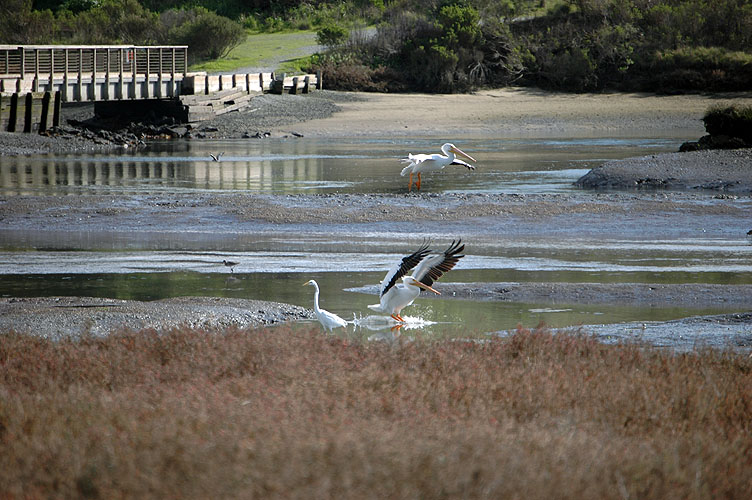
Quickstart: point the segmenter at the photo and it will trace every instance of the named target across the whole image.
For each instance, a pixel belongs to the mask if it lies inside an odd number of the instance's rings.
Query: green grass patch
[[[315,31],[296,31],[294,32],[260,33],[249,33],[245,41],[235,48],[225,57],[192,65],[190,70],[212,72],[231,71],[249,67],[270,67],[276,70],[291,71],[295,68],[295,60],[308,57],[309,51],[305,48],[317,44]]]

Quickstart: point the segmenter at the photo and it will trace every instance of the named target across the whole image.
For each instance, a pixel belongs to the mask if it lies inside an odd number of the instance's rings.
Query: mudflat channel
[[[385,182],[377,189],[339,179],[306,193],[307,185],[287,193],[234,184],[198,189],[194,187],[71,186],[50,190],[37,185],[17,186],[0,196],[0,233],[4,258],[3,276],[86,274],[79,266],[96,265],[87,252],[155,252],[140,259],[149,267],[172,251],[208,253],[208,264],[181,257],[161,263],[158,272],[229,273],[217,264],[223,255],[241,257],[248,273],[291,272],[257,256],[259,252],[284,253],[284,259],[307,262],[293,272],[327,274],[336,270],[315,259],[338,261],[337,272],[370,273],[359,291],[375,302],[369,283],[376,283],[393,259],[429,238],[439,247],[458,237],[466,243],[467,266],[488,274],[482,282],[458,269],[441,281],[442,299],[519,303],[550,309],[576,304],[631,304],[655,308],[682,307],[695,311],[716,310],[724,314],[680,317],[669,321],[635,321],[570,325],[612,340],[635,340],[684,350],[700,345],[752,347],[752,287],[748,233],[752,226],[752,198],[742,188],[730,192],[717,183],[699,188],[651,189],[570,189],[535,192],[534,184],[524,190],[486,189],[469,181],[458,191],[452,180],[472,179],[469,173],[445,173],[428,181],[419,194]],[[355,136],[367,146],[357,157],[321,157],[315,167],[323,173],[333,161],[353,161],[362,169],[370,169],[368,147],[376,150],[407,130],[439,145],[447,139],[478,144],[495,133],[511,137],[630,137],[640,133],[690,141],[702,134],[700,118],[708,105],[719,98],[636,96],[568,96],[517,90],[443,99],[431,96],[388,96],[349,95],[346,99],[331,97],[334,109],[328,116],[310,117],[270,126],[272,140],[296,140],[282,136],[291,129],[336,142],[338,137]],[[288,311],[275,317],[281,321],[310,318],[310,311],[291,310],[289,304],[310,307],[310,297],[263,303],[258,320],[237,321],[239,304],[217,303],[210,322],[200,323],[213,302],[206,297],[181,298],[179,310],[167,300],[140,301],[130,309],[142,319],[133,327],[173,326],[175,316],[195,325],[262,324],[271,311]],[[66,317],[57,297],[14,297],[5,290],[2,329],[23,329],[22,314],[35,315],[34,334],[65,331]],[[221,147],[237,133],[264,124],[249,112],[228,117],[228,128],[215,127],[221,137],[189,141],[195,150]],[[107,327],[129,307],[91,302],[94,307],[79,307],[77,311],[98,311],[86,325],[91,330],[100,317]],[[714,167],[705,159],[682,163],[679,174],[688,178]],[[560,280],[555,268],[564,260],[568,270],[580,268],[575,281]],[[19,160],[55,164],[59,153],[31,154]],[[420,120],[402,124],[405,105],[418,106]],[[470,112],[442,119],[449,107],[462,105]],[[108,262],[112,269],[96,268],[96,272],[120,273],[124,264]],[[748,156],[738,157],[736,173],[748,163]],[[248,163],[241,155],[229,162],[236,167]],[[73,259],[55,258],[55,253],[73,252]],[[393,125],[388,128],[383,110],[390,110]],[[723,99],[748,101],[750,96],[727,96]],[[269,172],[289,167],[272,163]],[[402,139],[406,152],[411,143],[410,137]],[[534,279],[526,266],[537,266]],[[569,164],[562,170],[580,172]],[[504,155],[493,158],[501,166]],[[591,156],[588,168],[599,160]]]

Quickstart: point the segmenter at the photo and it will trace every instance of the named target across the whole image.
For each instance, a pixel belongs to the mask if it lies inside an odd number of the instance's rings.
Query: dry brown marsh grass
[[[10,333],[0,336],[0,498],[86,497],[91,498],[578,498],[752,498],[752,359],[743,353],[709,350],[679,355],[627,345],[606,346],[587,336],[520,330],[508,338],[485,342],[439,341],[399,342],[395,345],[352,342],[310,330],[280,329],[214,332],[175,330],[163,335],[149,331],[117,333],[105,339],[53,342]]]

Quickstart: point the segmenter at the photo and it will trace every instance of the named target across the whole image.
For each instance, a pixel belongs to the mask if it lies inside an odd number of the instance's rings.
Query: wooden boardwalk
[[[14,46],[0,45],[0,92],[5,94],[35,92],[60,92],[62,102],[87,102],[103,100],[147,99],[179,96],[181,83],[187,72],[187,46],[72,46],[38,45]]]
[[[59,125],[61,104],[72,102],[110,102],[161,99],[179,100],[184,109],[184,121],[198,121],[245,107],[252,95],[265,92],[284,93],[302,93],[321,88],[321,75],[305,75],[298,77],[288,77],[271,73],[223,75],[208,75],[203,72],[188,73],[188,46],[146,46],[124,45],[96,46],[30,45],[0,45],[0,131],[43,131],[50,127]]]

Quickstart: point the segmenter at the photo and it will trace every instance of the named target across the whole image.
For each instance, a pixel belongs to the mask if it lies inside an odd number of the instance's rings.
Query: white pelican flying
[[[409,172],[410,176],[408,191],[410,191],[413,183],[413,174],[417,174],[417,190],[420,190],[421,184],[421,172],[426,172],[442,170],[448,165],[460,165],[464,166],[470,170],[475,170],[474,166],[456,158],[456,155],[460,155],[475,163],[476,160],[449,142],[442,145],[441,150],[444,154],[410,154],[400,162],[409,164],[401,170],[401,176],[405,177]]]
[[[372,310],[388,314],[397,321],[404,322],[404,320],[400,315],[401,310],[413,303],[420,293],[420,288],[441,294],[430,286],[445,273],[451,270],[464,255],[458,255],[465,249],[460,240],[454,242],[441,254],[431,254],[426,242],[417,251],[405,257],[387,273],[380,286],[380,303],[367,306]],[[408,272],[418,266],[413,275],[408,275]]]
[[[320,308],[319,305],[319,296],[320,292],[318,284],[315,280],[310,280],[302,285],[304,286],[309,285],[315,286],[314,301],[314,309],[317,319],[328,332],[335,328],[340,327],[346,327],[347,322],[343,319],[335,314]]]

